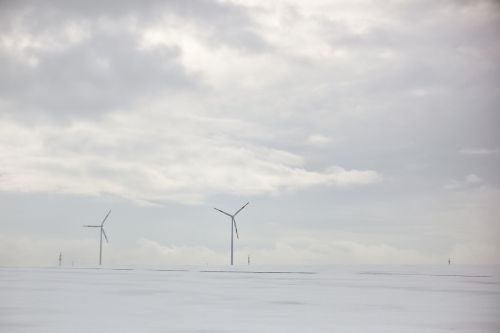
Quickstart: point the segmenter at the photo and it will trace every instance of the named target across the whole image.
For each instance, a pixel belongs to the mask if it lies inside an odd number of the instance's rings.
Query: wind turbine
[[[233,228],[236,232],[236,235],[239,240],[236,222],[235,221],[235,216],[249,204],[249,202],[248,202],[237,211],[232,215],[217,208],[213,208],[216,210],[230,217],[231,219],[231,259],[230,264],[233,265],[233,238],[234,240]]]
[[[108,241],[108,240],[105,232],[103,226],[104,224],[111,212],[111,210],[109,210],[102,222],[101,225],[85,225],[82,227],[99,228],[100,228],[100,242],[99,261],[99,265],[103,264],[102,263],[102,238],[103,234],[107,243]]]

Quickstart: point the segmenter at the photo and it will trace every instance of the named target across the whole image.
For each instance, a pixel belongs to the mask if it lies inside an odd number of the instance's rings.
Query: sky
[[[0,266],[56,265],[61,251],[64,265],[95,265],[98,260],[98,230],[81,227],[85,224],[97,224],[112,210],[105,227],[110,242],[104,245],[103,262],[110,265],[228,264],[232,221],[212,207],[232,212],[251,202],[236,218],[240,238],[235,241],[235,264],[245,265],[249,254],[254,264],[447,264],[448,259],[461,264],[500,264],[500,4],[495,1],[330,1],[198,0],[146,1],[0,1]]]

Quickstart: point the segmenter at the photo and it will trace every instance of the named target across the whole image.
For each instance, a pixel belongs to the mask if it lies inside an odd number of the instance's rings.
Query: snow
[[[225,267],[160,267],[54,268],[0,268],[0,332],[252,332],[500,332],[500,268],[493,266],[383,266],[368,265],[364,266],[331,266],[259,267],[255,266]]]

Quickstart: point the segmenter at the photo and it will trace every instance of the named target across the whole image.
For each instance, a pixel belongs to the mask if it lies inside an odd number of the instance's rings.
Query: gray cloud
[[[7,87],[1,96],[16,112],[49,112],[61,117],[74,114],[91,114],[127,109],[141,100],[146,101],[153,96],[165,92],[176,92],[186,88],[196,89],[196,83],[185,71],[177,59],[180,51],[175,48],[163,48],[152,51],[138,50],[135,42],[132,38],[108,36],[96,38],[56,54],[32,53],[38,64],[31,68],[11,60],[9,73],[3,77],[3,86]]]
[[[206,205],[217,202],[230,206],[251,199],[256,212],[249,210],[248,242],[240,246],[278,262],[293,262],[293,258],[321,262],[350,253],[349,260],[358,262],[395,261],[436,262],[453,255],[462,256],[464,262],[490,262],[500,257],[494,232],[498,224],[499,154],[499,55],[500,11],[495,1],[417,1],[388,3],[317,1],[225,1],[112,2],[57,1],[42,5],[34,1],[0,3],[0,65],[4,69],[0,82],[0,191],[16,208],[50,195],[58,204],[74,198],[83,204],[74,209],[84,216],[92,205],[116,204],[135,219],[125,214],[120,217],[124,223],[142,220],[152,229],[140,245],[130,241],[137,233],[122,231],[129,242],[124,251],[139,258],[148,255],[184,260],[199,250],[212,260],[219,260],[222,239],[215,230],[193,241],[188,226],[196,220],[200,229],[209,230],[218,220],[205,214]],[[26,221],[7,205],[8,216],[19,224]],[[36,223],[27,218],[25,233],[38,233]],[[149,222],[153,215],[156,222],[172,221],[162,228]],[[39,219],[52,221],[54,217],[47,212]]]
[[[227,193],[251,195],[273,194],[288,190],[295,190],[312,186],[344,186],[369,184],[379,182],[382,177],[374,170],[346,170],[340,167],[332,166],[322,172],[305,170],[301,157],[287,152],[236,141],[238,131],[244,130],[246,125],[235,123],[229,128],[224,128],[217,122],[207,121],[202,118],[195,122],[182,116],[159,115],[155,124],[151,122],[151,115],[144,113],[133,116],[128,120],[124,114],[117,119],[112,118],[95,127],[92,123],[80,123],[62,130],[50,125],[33,131],[4,125],[2,131],[11,139],[17,136],[20,140],[16,142],[5,140],[0,141],[0,151],[9,159],[2,167],[7,176],[0,181],[0,189],[6,191],[36,192],[43,191],[91,195],[110,194],[140,203],[152,203],[168,201],[176,201],[186,203],[199,203],[211,193]],[[225,136],[210,136],[211,131],[220,132]],[[143,129],[134,127],[144,123]]]
[[[12,114],[24,113],[63,116],[91,116],[105,112],[130,109],[136,102],[146,102],[159,95],[174,95],[184,91],[200,89],[203,85],[202,73],[187,70],[180,60],[182,49],[174,42],[152,48],[144,48],[141,44],[140,33],[149,26],[165,22],[172,33],[179,34],[179,30],[193,27],[195,34],[206,41],[208,45],[225,45],[246,51],[264,47],[264,43],[252,30],[252,21],[242,7],[210,1],[164,2],[153,2],[146,6],[140,6],[136,3],[89,3],[83,4],[77,1],[54,2],[40,9],[36,2],[27,1],[14,4],[4,3],[2,38],[0,60],[5,71],[0,83],[0,97],[5,106],[4,111],[14,110]]]

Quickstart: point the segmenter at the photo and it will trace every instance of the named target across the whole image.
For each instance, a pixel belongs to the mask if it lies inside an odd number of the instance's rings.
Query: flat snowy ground
[[[450,265],[452,266],[327,266],[263,267],[251,266],[232,268],[227,267],[103,268],[0,268],[0,332],[326,332],[500,332],[500,269],[496,267]],[[167,269],[182,269],[185,271],[172,271]]]

